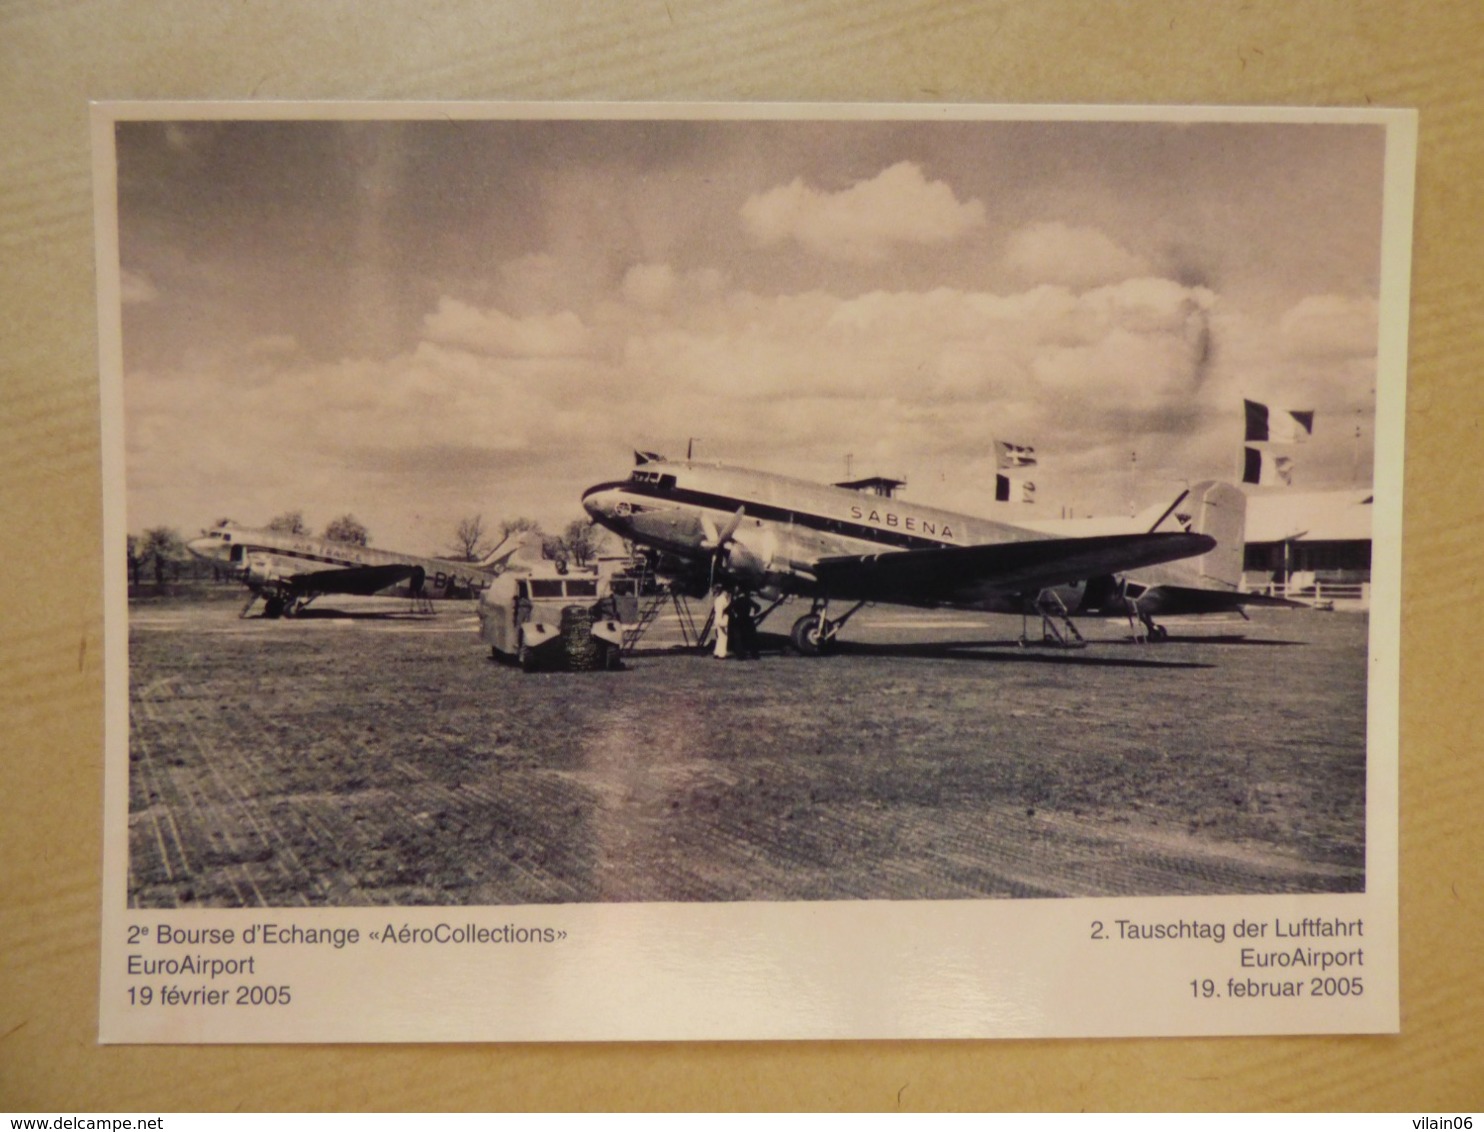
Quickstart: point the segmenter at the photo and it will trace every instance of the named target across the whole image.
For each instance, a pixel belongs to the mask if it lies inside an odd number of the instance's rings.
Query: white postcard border
[[[95,104],[93,113],[104,489],[106,734],[100,1040],[107,1042],[382,1042],[1037,1037],[1395,1032],[1399,1026],[1397,934],[1398,710],[1406,348],[1416,115],[1402,110],[1293,108],[707,104],[114,102]],[[1026,900],[401,908],[132,910],[128,908],[128,600],[121,552],[127,529],[124,471],[122,345],[114,125],[132,119],[446,118],[841,118],[1373,123],[1387,127],[1381,335],[1376,400],[1375,516],[1367,741],[1366,892],[1352,895],[1112,898]],[[1365,922],[1365,994],[1360,998],[1244,1001],[1222,995],[1219,1006],[1199,994],[1199,980],[1239,978],[1237,923],[1299,923],[1312,917]],[[281,1010],[130,1006],[127,954],[152,943],[162,924],[181,930],[231,929],[238,946],[194,949],[213,956],[257,955],[257,983],[294,987],[293,1002]],[[1196,939],[1159,946],[1097,937],[1118,920],[1223,924],[1224,942]],[[560,942],[511,947],[455,938],[508,928],[566,933]],[[265,942],[272,934],[356,929],[360,939],[344,946]],[[245,950],[239,943],[249,930],[259,942]]]

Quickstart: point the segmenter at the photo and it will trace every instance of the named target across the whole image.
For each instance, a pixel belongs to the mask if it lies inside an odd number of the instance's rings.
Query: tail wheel
[[[539,662],[535,652],[529,645],[521,644],[517,654],[517,663],[523,673],[532,673],[538,670]]]
[[[815,614],[807,614],[795,621],[790,634],[791,642],[796,651],[805,656],[817,656],[826,655],[834,650],[836,640],[834,623]]]

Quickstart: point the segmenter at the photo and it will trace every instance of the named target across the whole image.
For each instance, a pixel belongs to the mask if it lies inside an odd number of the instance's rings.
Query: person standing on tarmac
[[[731,595],[723,585],[716,589],[713,598],[713,625],[716,636],[713,647],[713,655],[718,659],[728,659]]]
[[[740,659],[760,659],[760,654],[758,646],[756,623],[759,607],[748,592],[738,592],[729,605],[729,613],[731,620],[729,644],[734,654]]]

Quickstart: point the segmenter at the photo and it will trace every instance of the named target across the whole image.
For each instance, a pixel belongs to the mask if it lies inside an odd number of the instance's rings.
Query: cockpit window
[[[631,482],[656,485],[663,491],[669,491],[676,487],[676,475],[640,469],[636,469],[631,474]]]

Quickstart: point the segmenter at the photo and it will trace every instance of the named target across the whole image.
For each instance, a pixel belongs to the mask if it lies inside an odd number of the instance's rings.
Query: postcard
[[[1394,1032],[1398,1027],[1398,666],[1407,322],[1416,115],[1397,110],[909,105],[440,103],[99,103],[94,110],[105,504],[106,718],[101,1041],[159,1043],[978,1038]]]

